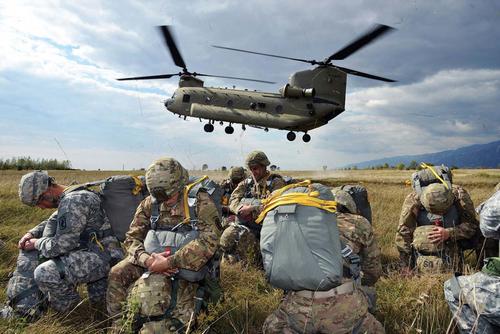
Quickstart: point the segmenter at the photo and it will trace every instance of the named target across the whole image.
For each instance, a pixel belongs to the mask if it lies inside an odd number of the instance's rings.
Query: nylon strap
[[[136,176],[131,176],[135,184],[135,186],[132,190],[132,194],[135,196],[136,196],[142,191],[143,185],[143,184],[140,178]]]
[[[184,198],[183,197],[184,203],[184,211],[186,219],[185,220],[186,223],[190,222],[191,219],[189,211],[188,196],[191,189],[196,185],[202,182],[208,178],[208,177],[209,176],[205,175],[193,183],[190,184],[185,187],[183,192]]]
[[[159,219],[160,213],[160,211],[159,204],[155,198],[151,196],[152,199],[151,204],[151,212],[150,221],[151,229],[156,230],[157,228],[157,223]]]
[[[441,183],[445,185],[445,186],[448,190],[450,189],[448,185],[438,174],[434,169],[432,166],[425,164],[427,163],[422,162],[421,165],[421,167],[425,168],[430,170],[438,180],[440,180]]]

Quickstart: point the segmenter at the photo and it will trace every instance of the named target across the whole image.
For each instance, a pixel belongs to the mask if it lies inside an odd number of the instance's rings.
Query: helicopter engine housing
[[[315,89],[313,88],[304,88],[293,86],[288,83],[281,89],[280,88],[281,96],[284,98],[292,98],[309,97],[311,98],[315,96]]]

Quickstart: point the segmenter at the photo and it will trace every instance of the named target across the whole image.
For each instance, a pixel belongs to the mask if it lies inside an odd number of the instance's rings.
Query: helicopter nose
[[[167,99],[164,104],[167,109],[169,108],[169,104],[170,106],[173,102],[173,99]]]

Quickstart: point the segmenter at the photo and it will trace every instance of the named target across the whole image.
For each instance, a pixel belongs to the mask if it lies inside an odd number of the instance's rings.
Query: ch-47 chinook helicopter
[[[171,98],[166,100],[165,106],[169,111],[182,117],[194,117],[209,120],[204,126],[205,132],[214,132],[214,122],[229,123],[225,128],[226,134],[232,134],[234,130],[232,124],[241,124],[244,131],[246,125],[258,128],[262,128],[266,131],[271,128],[289,131],[286,138],[290,141],[296,140],[296,132],[304,132],[302,138],[304,142],[309,142],[311,138],[307,131],[324,125],[344,111],[347,74],[388,82],[395,82],[393,80],[334,65],[330,61],[344,59],[394,28],[384,25],[376,25],[374,28],[353,41],[337,52],[321,61],[301,59],[220,46],[213,46],[217,48],[303,62],[317,66],[313,69],[296,72],[291,75],[287,84],[276,93],[211,87],[204,87],[204,82],[196,77],[203,76],[272,83],[268,81],[189,72],[168,26],[159,26],[160,31],[176,65],[181,68],[183,72],[148,76],[122,78],[117,80],[136,80],[165,79],[180,75],[179,86]]]

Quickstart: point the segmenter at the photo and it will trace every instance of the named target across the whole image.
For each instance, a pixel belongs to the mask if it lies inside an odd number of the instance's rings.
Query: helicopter
[[[216,48],[308,63],[317,67],[297,72],[291,75],[287,84],[276,93],[246,90],[210,87],[205,87],[203,81],[197,77],[211,77],[260,82],[273,84],[274,82],[255,79],[207,74],[188,71],[187,67],[174,39],[169,26],[158,26],[159,30],[176,66],[182,68],[182,72],[147,76],[119,78],[120,81],[136,80],[166,79],[179,75],[179,86],[174,93],[164,104],[167,110],[184,118],[192,117],[209,120],[204,126],[204,131],[209,133],[214,131],[214,126],[217,121],[223,126],[226,121],[225,133],[230,134],[234,132],[233,124],[241,124],[243,130],[250,126],[268,131],[272,128],[288,131],[287,139],[293,142],[296,138],[296,132],[303,132],[302,140],[308,143],[311,139],[308,131],[326,124],[345,110],[346,79],[348,74],[386,82],[396,82],[394,80],[361,72],[331,64],[332,60],[342,60],[395,28],[377,23],[373,28],[330,56],[320,61],[295,58],[222,46],[212,45]]]

